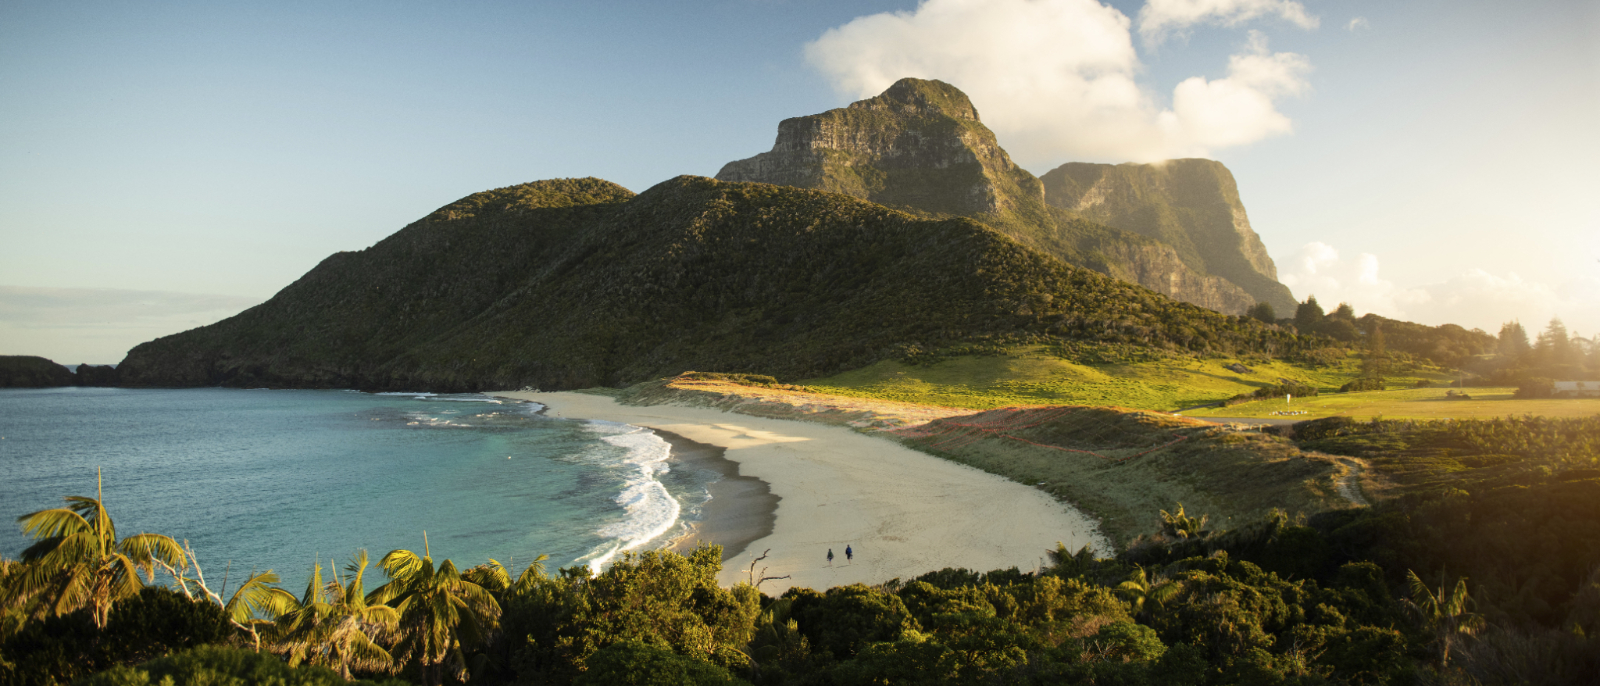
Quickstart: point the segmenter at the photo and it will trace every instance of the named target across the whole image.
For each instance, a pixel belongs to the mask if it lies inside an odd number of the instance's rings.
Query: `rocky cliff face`
[[[1296,303],[1288,288],[1277,282],[1276,267],[1259,237],[1253,230],[1230,171],[1218,161],[1199,159],[1183,159],[1154,164],[1108,164],[1068,163],[1043,176],[1046,202],[1095,222],[1138,233],[1171,246],[1193,271],[1223,278],[1245,290],[1255,300],[1269,303],[1281,317],[1293,311]]]
[[[783,120],[772,150],[748,159],[727,163],[715,177],[719,180],[769,183],[842,193],[899,209],[962,215],[1004,212],[1017,208],[1022,199],[1044,199],[1040,180],[1013,163],[963,92],[944,82],[903,78],[879,96],[823,113]]]
[[[838,192],[915,213],[972,217],[1067,262],[1134,282],[1173,298],[1228,313],[1243,313],[1256,299],[1225,277],[1207,274],[1201,261],[1187,259],[1181,249],[1165,243],[1161,237],[1075,221],[1078,215],[1048,206],[1042,181],[1014,163],[982,121],[967,96],[947,83],[903,78],[879,96],[816,115],[782,121],[772,151],[726,164],[716,177],[720,180],[769,183]]]

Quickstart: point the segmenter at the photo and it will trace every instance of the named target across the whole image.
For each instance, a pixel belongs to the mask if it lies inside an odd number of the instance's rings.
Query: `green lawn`
[[[1600,414],[1600,399],[1516,399],[1512,397],[1515,388],[1508,387],[1466,388],[1470,401],[1447,397],[1448,388],[1412,388],[1400,390],[1324,394],[1313,398],[1295,398],[1289,403],[1282,399],[1265,400],[1222,408],[1208,408],[1187,413],[1198,416],[1219,417],[1271,417],[1286,410],[1307,412],[1294,417],[1306,419],[1342,415],[1365,419],[1377,416],[1400,419],[1457,419],[1531,415],[1555,417],[1581,417]]]
[[[815,391],[831,394],[980,409],[1017,405],[1076,405],[1113,406],[1168,411],[1214,402],[1288,379],[1330,392],[1358,375],[1359,361],[1353,356],[1337,367],[1309,368],[1278,361],[1256,362],[1226,358],[1203,359],[1176,357],[1150,362],[1096,365],[1077,364],[1052,355],[1044,347],[1018,349],[1005,356],[964,356],[925,366],[886,361],[833,376],[800,382]],[[1450,378],[1443,374],[1420,372],[1396,381],[1410,384],[1421,378],[1443,382]],[[1241,375],[1223,367],[1240,361],[1252,371]]]

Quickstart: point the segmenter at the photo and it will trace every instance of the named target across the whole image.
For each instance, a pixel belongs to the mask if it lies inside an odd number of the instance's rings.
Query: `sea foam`
[[[601,441],[625,450],[622,456],[606,459],[607,467],[617,470],[623,481],[623,490],[614,500],[625,510],[625,518],[601,528],[597,533],[610,540],[593,550],[585,561],[590,570],[598,574],[619,553],[639,549],[672,529],[678,520],[681,505],[660,481],[659,476],[669,471],[670,444],[649,429],[603,421],[589,422],[591,428],[601,434]]]

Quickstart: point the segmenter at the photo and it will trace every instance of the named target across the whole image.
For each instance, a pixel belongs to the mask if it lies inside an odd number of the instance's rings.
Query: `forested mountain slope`
[[[1066,264],[967,218],[921,218],[836,193],[679,176],[637,196],[614,184],[594,179],[545,181],[480,193],[446,206],[364,251],[335,254],[270,300],[228,320],[140,345],[119,367],[123,385],[285,386],[457,391],[524,387],[572,388],[633,382],[690,369],[760,372],[795,378],[855,368],[915,349],[1076,339],[1194,350],[1291,352],[1302,340],[1273,327],[1177,302],[1145,289]]]

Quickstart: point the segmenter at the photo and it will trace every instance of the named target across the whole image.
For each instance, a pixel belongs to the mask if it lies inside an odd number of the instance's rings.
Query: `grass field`
[[[1061,359],[1042,347],[1018,349],[1004,356],[964,356],[925,366],[889,361],[829,377],[800,382],[813,391],[837,395],[979,409],[1021,405],[1072,405],[1117,406],[1166,412],[1217,401],[1287,380],[1314,386],[1327,393],[1358,376],[1359,360],[1353,357],[1336,367],[1310,368],[1277,361],[1264,362],[1221,358],[1202,359],[1183,357],[1127,364],[1085,365]],[[1411,384],[1420,379],[1442,382],[1450,380],[1446,374],[1422,371],[1395,378],[1398,383]],[[1238,362],[1252,370],[1244,375],[1224,368]]]
[[[1364,419],[1379,417],[1401,419],[1460,419],[1531,415],[1554,417],[1583,417],[1600,414],[1600,398],[1560,399],[1515,399],[1511,387],[1466,388],[1471,400],[1460,400],[1448,397],[1446,388],[1413,388],[1398,390],[1326,394],[1311,398],[1296,398],[1287,403],[1284,399],[1265,400],[1222,408],[1207,408],[1189,413],[1199,416],[1218,417],[1273,417],[1286,410],[1302,411],[1307,414],[1292,416],[1298,420],[1340,415]]]

